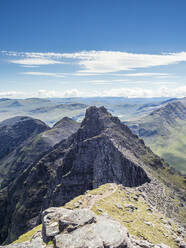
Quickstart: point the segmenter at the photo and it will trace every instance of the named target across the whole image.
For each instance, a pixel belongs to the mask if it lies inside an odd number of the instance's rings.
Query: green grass
[[[14,244],[20,243],[24,242],[29,241],[36,232],[41,231],[42,227],[42,225],[39,225],[37,226],[31,230],[24,234],[20,236],[17,240],[12,243]]]
[[[145,139],[145,141],[151,148],[153,152],[154,152],[161,157],[165,159],[165,161],[171,165],[173,167],[180,171],[184,174],[186,174],[186,127],[183,122],[182,125],[180,121],[180,125],[171,129],[169,135],[165,136],[157,136],[152,139]]]
[[[177,232],[176,226],[172,221],[171,223],[169,232],[162,221],[162,219],[169,221],[164,215],[159,213],[155,211],[151,212],[148,210],[149,206],[148,205],[141,196],[141,193],[137,191],[131,191],[126,188],[122,190],[118,185],[118,189],[116,192],[109,196],[96,202],[91,209],[94,212],[99,215],[103,212],[108,214],[112,218],[118,221],[128,229],[129,233],[133,235],[138,239],[148,240],[154,244],[158,244],[163,243],[173,248],[177,246],[174,240],[172,235]],[[88,198],[83,195],[74,199],[64,206],[70,208],[74,209],[75,203],[77,203],[81,200],[82,203],[78,206],[81,208],[84,208],[88,206]],[[99,196],[103,194],[107,190],[111,187],[109,183],[101,186],[97,189],[89,191],[87,195]],[[131,212],[126,208],[126,204],[130,204],[138,208],[132,212]],[[143,222],[151,222],[153,225],[148,226]],[[134,198],[134,196],[138,196],[140,200],[136,201]],[[123,209],[117,207],[118,203]]]

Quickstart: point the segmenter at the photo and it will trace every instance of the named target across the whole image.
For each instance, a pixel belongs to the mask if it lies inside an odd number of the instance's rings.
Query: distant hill
[[[39,119],[51,126],[61,119],[66,116],[76,119],[78,118],[77,116],[84,114],[87,107],[89,107],[85,104],[76,102],[64,103],[57,102],[53,100],[37,98],[19,99],[13,99],[4,98],[0,99],[0,121],[2,121],[9,118],[17,116],[30,116],[30,117]]]
[[[125,122],[131,129],[137,135],[145,140],[145,143],[149,145],[153,151],[163,158],[170,164],[175,168],[179,169],[182,173],[186,173],[186,152],[185,154],[186,148],[186,104],[185,106],[186,101],[183,99],[177,100],[170,101],[157,110],[155,110],[145,117],[137,121],[131,122]]]
[[[40,119],[50,126],[51,126],[58,121],[64,117],[67,116],[77,121],[81,121],[84,117],[86,109],[90,106],[98,106],[96,107],[104,106],[112,113],[117,116],[123,121],[136,119],[149,113],[156,109],[165,101],[171,101],[174,99],[166,98],[135,98],[113,97],[77,97],[75,98],[51,98],[47,99],[39,98],[17,99],[0,98],[0,121],[16,116],[20,115],[25,116],[29,116]]]
[[[0,123],[0,184],[0,188],[8,185],[14,178],[21,173],[29,166],[36,161],[58,143],[64,139],[65,139],[75,132],[76,132],[79,127],[78,123],[67,117],[64,118],[55,124],[53,128],[49,128],[46,124],[36,119],[28,117],[15,117],[4,121]]]

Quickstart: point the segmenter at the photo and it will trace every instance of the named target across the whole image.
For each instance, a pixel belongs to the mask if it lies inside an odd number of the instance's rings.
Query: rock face
[[[49,208],[43,212],[42,217],[42,236],[40,230],[36,233],[27,241],[22,243],[12,244],[8,246],[4,246],[4,248],[44,248],[48,247],[55,248],[103,248],[145,248],[170,248],[163,244],[158,245],[154,245],[144,240],[136,240],[130,236],[127,229],[118,222],[104,216],[98,216],[88,209],[70,210],[62,208]]]
[[[33,227],[40,222],[41,211],[51,206],[61,206],[70,200],[90,189],[96,188],[100,185],[110,182],[121,184],[125,186],[138,186],[151,181],[151,177],[146,169],[164,168],[167,165],[159,157],[153,154],[149,148],[145,146],[144,142],[131,132],[129,128],[121,123],[119,119],[113,116],[103,107],[97,108],[92,106],[87,110],[85,118],[77,132],[65,140],[56,145],[53,149],[42,157],[37,163],[33,163],[16,178],[9,186],[0,193],[1,198],[0,211],[0,240],[9,242],[15,239],[21,234]]]

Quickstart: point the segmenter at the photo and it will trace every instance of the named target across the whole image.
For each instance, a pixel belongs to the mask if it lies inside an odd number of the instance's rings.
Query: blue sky
[[[145,97],[160,96],[181,97],[186,95],[186,34],[185,30],[186,24],[186,0],[81,0],[0,0],[0,97],[60,97],[83,96],[112,96]]]

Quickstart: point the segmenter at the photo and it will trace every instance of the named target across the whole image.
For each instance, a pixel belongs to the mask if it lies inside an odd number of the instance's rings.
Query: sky
[[[144,97],[186,97],[186,0],[180,0],[51,0],[0,0],[0,97],[16,98],[39,97],[80,97],[103,96]]]

